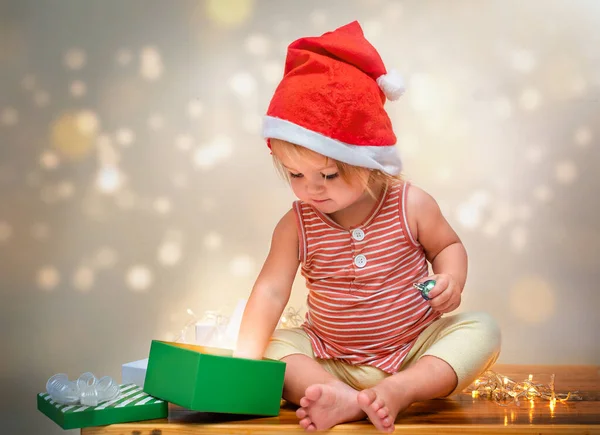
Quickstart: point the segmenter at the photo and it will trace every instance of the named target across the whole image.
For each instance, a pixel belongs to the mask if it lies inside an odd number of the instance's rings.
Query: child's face
[[[273,154],[278,158],[289,173],[291,187],[295,195],[301,200],[310,204],[321,212],[329,214],[344,209],[360,199],[366,194],[364,181],[357,177],[348,182],[340,176],[336,163],[331,159],[316,153],[311,153],[307,155],[298,155],[293,158],[277,151],[276,141],[272,139],[273,149]],[[364,179],[368,179],[368,170],[364,169]]]

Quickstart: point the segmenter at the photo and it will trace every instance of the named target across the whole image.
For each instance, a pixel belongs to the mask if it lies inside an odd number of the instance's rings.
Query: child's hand
[[[461,302],[461,290],[459,284],[451,275],[445,274],[435,274],[420,281],[435,280],[436,282],[435,286],[429,292],[428,297],[430,298],[429,303],[434,310],[441,313],[448,313],[453,311],[458,308]]]

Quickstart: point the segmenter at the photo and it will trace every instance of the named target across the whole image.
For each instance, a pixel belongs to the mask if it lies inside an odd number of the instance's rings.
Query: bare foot
[[[369,419],[378,430],[382,432],[390,433],[395,430],[394,422],[399,412],[407,408],[412,402],[408,396],[397,390],[387,389],[383,382],[373,388],[364,390],[357,395],[357,401],[362,410],[366,413]]]
[[[300,401],[300,407],[296,412],[301,427],[308,431],[322,430],[326,430],[340,423],[363,419],[365,415],[358,403],[357,398],[358,392],[343,382],[337,382],[327,383],[329,384],[316,384],[308,387]]]

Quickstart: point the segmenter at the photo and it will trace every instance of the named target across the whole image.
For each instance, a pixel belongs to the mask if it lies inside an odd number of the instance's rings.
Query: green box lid
[[[70,429],[146,420],[168,417],[168,405],[165,401],[156,398],[146,393],[138,386],[133,384],[120,385],[120,394],[117,399],[105,402],[95,406],[73,405],[65,405],[54,402],[48,393],[41,393],[37,395],[37,408],[48,417],[64,429]]]
[[[144,387],[144,391],[151,395],[195,411],[240,414],[275,416],[279,414],[285,369],[285,362],[269,360],[252,360],[232,357],[230,351],[180,343],[165,342],[153,340],[151,346]]]

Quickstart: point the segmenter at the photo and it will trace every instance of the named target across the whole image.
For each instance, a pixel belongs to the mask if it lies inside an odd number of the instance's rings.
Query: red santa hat
[[[275,92],[263,122],[263,136],[268,139],[273,138],[284,140],[302,146],[333,159],[353,165],[380,170],[392,175],[400,174],[401,162],[395,146],[396,140],[389,117],[384,108],[385,100],[397,100],[404,91],[403,81],[395,71],[388,73],[378,52],[365,38],[360,25],[356,21],[318,37],[309,37],[298,39],[289,45],[283,78]]]

